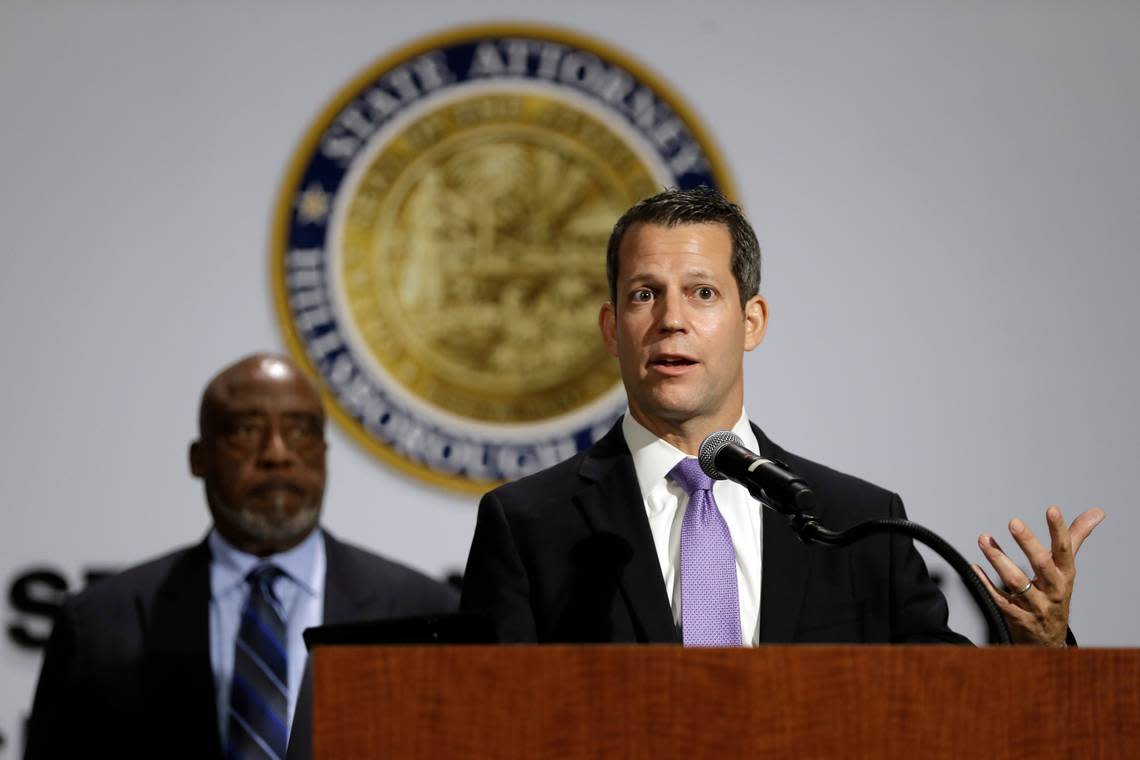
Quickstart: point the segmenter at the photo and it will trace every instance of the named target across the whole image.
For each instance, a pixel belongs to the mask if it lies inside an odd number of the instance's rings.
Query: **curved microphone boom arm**
[[[1005,621],[993,600],[965,558],[948,543],[932,531],[914,522],[895,518],[869,520],[841,531],[833,531],[821,525],[815,515],[815,497],[809,485],[782,463],[762,458],[745,448],[739,437],[728,431],[718,431],[705,438],[700,447],[699,460],[705,473],[715,479],[729,479],[744,486],[761,504],[785,516],[791,528],[801,541],[837,547],[846,546],[870,535],[885,533],[900,533],[929,547],[945,560],[957,573],[986,619],[991,643],[1010,645],[1012,641]]]

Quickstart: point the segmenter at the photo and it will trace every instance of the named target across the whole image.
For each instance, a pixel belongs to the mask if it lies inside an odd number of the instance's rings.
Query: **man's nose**
[[[264,466],[280,466],[291,462],[292,453],[285,441],[281,430],[273,425],[268,432],[267,437],[259,453],[259,462]]]
[[[686,321],[683,299],[678,295],[666,291],[660,295],[657,302],[659,311],[659,327],[664,332],[672,332],[684,330]]]

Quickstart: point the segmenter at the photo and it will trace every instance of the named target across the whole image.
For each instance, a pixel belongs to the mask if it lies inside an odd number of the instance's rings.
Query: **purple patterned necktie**
[[[703,472],[696,458],[684,458],[670,471],[669,477],[687,492],[689,499],[682,522],[680,555],[682,628],[684,646],[742,646],[742,640],[735,557],[731,536],[711,491],[713,480]]]

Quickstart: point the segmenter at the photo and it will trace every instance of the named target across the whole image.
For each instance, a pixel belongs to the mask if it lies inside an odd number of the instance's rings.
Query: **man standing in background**
[[[204,389],[199,412],[199,439],[190,446],[190,472],[202,481],[214,526],[204,540],[98,582],[64,603],[46,652],[30,720],[27,759],[77,756],[283,758],[306,659],[302,631],[321,624],[454,611],[456,592],[412,570],[335,539],[319,526],[326,475],[325,415],[319,394],[310,380],[287,358],[255,353],[222,370]]]

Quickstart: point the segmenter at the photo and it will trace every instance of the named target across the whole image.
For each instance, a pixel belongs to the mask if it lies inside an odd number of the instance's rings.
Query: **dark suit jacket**
[[[209,650],[210,553],[205,540],[98,582],[66,602],[57,620],[45,656],[29,726],[26,759],[100,756],[216,758],[221,756],[214,682]],[[325,532],[327,569],[324,596],[324,621],[328,623],[454,611],[456,592],[408,568],[339,541]]]
[[[482,498],[464,581],[461,609],[490,616],[505,642],[679,642],[634,467],[619,423],[591,449],[544,471],[496,489]],[[802,544],[792,533],[783,517],[766,508],[763,514],[763,569],[761,592],[760,640],[766,643],[809,642],[924,642],[969,643],[947,627],[948,606],[909,539],[875,535],[844,549]],[[754,425],[761,455],[784,462],[813,486],[819,505],[817,516],[823,525],[838,530],[869,518],[906,517],[898,495],[779,449]]]

